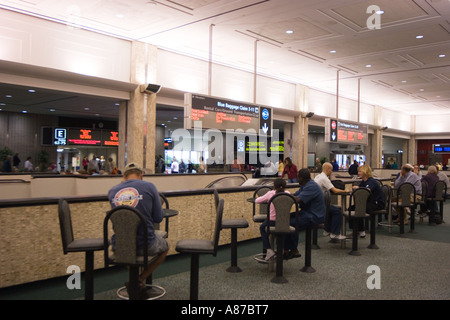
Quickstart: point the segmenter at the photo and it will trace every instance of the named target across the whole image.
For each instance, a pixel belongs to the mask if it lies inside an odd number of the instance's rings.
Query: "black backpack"
[[[332,180],[331,182],[335,188],[343,190],[345,190],[345,183],[341,180]]]

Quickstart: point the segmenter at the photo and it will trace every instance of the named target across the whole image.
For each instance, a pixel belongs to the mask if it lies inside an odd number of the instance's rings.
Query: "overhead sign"
[[[117,131],[111,131],[103,130],[102,133],[102,141],[104,146],[118,146],[119,144],[119,135],[118,137],[119,132]]]
[[[327,142],[345,144],[349,144],[368,145],[368,126],[364,124],[357,123],[327,118],[329,119],[325,119],[325,141]]]
[[[272,110],[271,108],[214,97],[187,93],[185,97],[186,119],[185,126],[186,129],[192,129],[195,121],[201,121],[202,125],[202,129],[217,129],[225,132],[227,129],[248,131],[246,130],[254,130],[257,134],[271,136],[272,134]]]
[[[450,153],[450,144],[433,144],[433,153]]]
[[[76,145],[89,145],[93,146],[100,145],[102,144],[101,137],[101,130],[83,129],[69,129],[68,132],[68,140],[69,144]]]
[[[62,128],[55,128],[54,130],[54,134],[53,145],[67,145],[67,130]]]

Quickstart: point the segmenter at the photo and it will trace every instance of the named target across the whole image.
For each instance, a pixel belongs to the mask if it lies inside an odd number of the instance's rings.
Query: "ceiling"
[[[362,102],[412,115],[440,114],[450,114],[450,0],[234,0],[108,0],[79,0],[70,5],[68,1],[52,0],[0,0],[0,8],[19,12],[62,23],[73,24],[79,27],[117,37],[151,43],[161,48],[253,72],[255,65],[255,46],[257,50],[256,68],[258,73],[286,81],[300,84],[335,94],[339,76],[339,96],[358,99],[358,82],[360,86],[359,96]],[[4,97],[7,93],[29,88],[11,87],[0,84],[0,103],[13,103],[18,107],[33,104],[47,109],[54,108],[59,113],[70,112],[74,106],[87,106],[89,115],[115,117],[117,113],[116,101],[100,100],[58,92],[36,92],[30,97],[29,93],[13,96],[10,101]],[[375,5],[383,11],[376,13],[371,5]]]

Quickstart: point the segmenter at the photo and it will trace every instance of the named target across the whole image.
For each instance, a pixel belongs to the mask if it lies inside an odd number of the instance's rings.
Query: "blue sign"
[[[54,131],[54,139],[53,144],[56,145],[67,145],[67,129],[57,128]]]
[[[262,118],[266,121],[269,119],[270,115],[269,111],[267,109],[263,109],[262,114]]]

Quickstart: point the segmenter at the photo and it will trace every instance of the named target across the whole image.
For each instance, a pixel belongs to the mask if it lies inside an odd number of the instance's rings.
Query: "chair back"
[[[397,193],[398,199],[401,199],[401,206],[403,207],[413,206],[416,200],[416,191],[414,185],[408,182],[405,182],[400,185]],[[413,195],[413,197],[411,200],[411,195]]]
[[[169,209],[169,203],[167,198],[163,193],[159,193],[159,197],[162,208],[164,208]]]
[[[143,252],[139,252],[143,254],[143,263],[146,267],[148,263],[148,236],[146,220],[142,214],[135,208],[128,206],[117,206],[108,212],[105,218],[104,223],[105,260],[107,266],[110,264],[108,253],[108,222],[111,221],[115,237],[114,260],[114,264],[136,265],[140,264],[138,261],[137,236],[139,226],[142,226],[143,232]]]
[[[383,185],[382,188],[383,194],[384,192],[385,200],[385,208],[383,209],[388,209],[388,208],[392,194],[392,191],[390,186],[388,185]]]
[[[219,195],[217,189],[214,189],[214,193],[215,209],[217,210],[219,203],[219,199],[220,201]]]
[[[67,200],[63,199],[59,199],[58,204],[58,212],[61,234],[63,250],[64,254],[68,254],[68,248],[67,250],[68,245],[74,241],[73,231],[71,217],[70,208]]]
[[[256,198],[264,195],[268,192],[272,190],[273,188],[269,186],[262,186],[258,188],[254,191],[253,197],[255,200]],[[260,204],[259,205],[259,214],[264,215],[265,215],[269,207],[267,203],[262,203]],[[255,216],[256,212],[256,203],[253,203],[253,216]]]
[[[220,199],[217,207],[216,214],[216,219],[214,232],[213,239],[214,247],[214,251],[213,256],[215,257],[217,254],[219,243],[220,236],[220,232],[222,228],[222,222],[224,206],[224,199]]]
[[[365,188],[356,188],[352,193],[350,197],[349,215],[350,217],[351,213],[350,207],[352,209],[354,205],[354,211],[353,216],[356,217],[365,217],[367,213],[368,215],[367,208],[367,202],[371,196],[371,192],[369,189]]]
[[[443,201],[445,200],[444,196],[447,192],[447,186],[445,182],[441,180],[437,182],[436,183],[434,187],[433,197],[435,201]]]
[[[329,221],[330,210],[331,200],[331,194],[329,190],[326,190],[324,193],[325,207],[326,211],[325,212],[325,221]]]
[[[428,196],[428,185],[427,181],[421,181],[422,191],[422,201],[425,201]]]
[[[270,206],[273,205],[276,212],[275,233],[291,233],[290,218],[290,214],[295,210],[296,217],[296,221],[295,225],[297,226],[298,207],[298,203],[292,195],[287,193],[282,192],[276,194],[269,200],[267,208],[267,219],[270,220]]]

